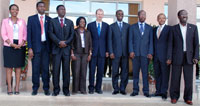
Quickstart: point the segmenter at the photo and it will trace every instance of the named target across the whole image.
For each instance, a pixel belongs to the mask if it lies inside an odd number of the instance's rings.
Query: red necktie
[[[63,28],[64,24],[63,23],[63,19],[60,19],[61,23],[61,27]]]
[[[43,34],[43,30],[44,26],[43,21],[43,16],[40,16],[40,20],[41,30],[41,36]]]

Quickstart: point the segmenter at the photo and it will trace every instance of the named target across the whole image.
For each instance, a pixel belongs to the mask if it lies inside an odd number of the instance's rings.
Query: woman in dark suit
[[[9,9],[11,16],[12,17],[7,18],[2,21],[1,33],[4,43],[3,52],[4,62],[4,66],[6,69],[6,75],[7,87],[7,91],[8,95],[12,95],[13,94],[11,82],[12,78],[13,67],[15,69],[16,85],[14,89],[14,94],[18,95],[19,93],[19,88],[21,72],[21,66],[22,68],[25,64],[25,44],[27,36],[27,31],[26,24],[24,20],[17,17],[19,11],[19,7],[15,4],[11,4],[13,5],[10,5]]]
[[[74,39],[72,43],[71,58],[72,56],[72,65],[73,83],[73,88],[72,93],[75,94],[79,91],[82,93],[80,94],[86,94],[86,83],[87,65],[90,60],[91,60],[92,50],[92,42],[91,35],[89,31],[85,29],[86,23],[86,19],[83,17],[79,17],[76,22],[77,28],[75,30],[75,34]]]

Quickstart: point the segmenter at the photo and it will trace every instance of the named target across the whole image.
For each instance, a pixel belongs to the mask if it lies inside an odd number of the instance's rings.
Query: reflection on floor
[[[169,98],[165,101],[158,97],[155,97],[147,98],[143,96],[142,92],[140,92],[140,95],[135,97],[131,97],[129,96],[132,91],[132,85],[133,81],[131,80],[130,79],[126,90],[128,95],[124,95],[126,96],[120,94],[116,95],[112,95],[112,88],[111,79],[106,77],[103,81],[103,89],[104,93],[100,95],[99,94],[95,94],[89,95],[91,94],[83,95],[79,94],[75,95],[71,95],[70,97],[66,97],[62,95],[62,91],[59,96],[55,97],[51,96],[44,96],[42,88],[42,84],[39,90],[39,92],[37,96],[31,96],[32,88],[32,83],[30,79],[21,82],[20,91],[20,95],[16,96],[17,95],[8,96],[5,91],[1,93],[0,94],[0,106],[171,106],[172,105]],[[180,99],[176,106],[188,106],[183,102],[182,95],[181,95]],[[194,105],[195,106],[199,106],[200,104],[200,100],[196,98],[193,99]],[[150,85],[150,93],[154,93],[155,91],[155,86],[151,84]],[[140,91],[142,91],[142,86],[140,83]],[[53,88],[51,83],[51,93]]]

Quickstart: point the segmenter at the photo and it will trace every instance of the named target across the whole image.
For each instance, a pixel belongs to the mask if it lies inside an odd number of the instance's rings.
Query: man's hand
[[[115,57],[113,52],[111,55],[110,53],[110,58],[112,59],[116,58]]]
[[[150,54],[148,54],[147,57],[148,58],[151,60],[153,59],[153,56]]]
[[[169,65],[171,64],[171,60],[167,60],[166,62],[168,66]]]
[[[106,57],[109,57],[109,53],[107,51],[106,53]]]
[[[193,63],[196,64],[198,63],[198,60],[197,59],[193,59]]]
[[[66,46],[65,41],[60,41],[59,44],[60,49],[61,48],[65,48],[67,45]]]
[[[30,48],[29,47],[28,54],[30,59],[32,59],[34,55],[33,50]]]
[[[87,61],[89,62],[91,59],[91,55],[88,55]]]
[[[135,55],[135,53],[133,52],[130,53],[130,58],[133,59],[134,59]]]
[[[71,55],[72,61],[75,61],[76,60],[76,56],[73,54]]]

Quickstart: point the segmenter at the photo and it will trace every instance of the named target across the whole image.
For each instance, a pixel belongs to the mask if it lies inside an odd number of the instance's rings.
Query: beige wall
[[[4,86],[5,89],[6,81],[6,73],[5,69],[3,65],[3,41],[1,37],[0,40],[0,93],[2,90]],[[9,16],[8,11],[9,0],[0,0],[0,22],[2,22],[2,18],[3,19]]]

